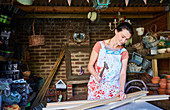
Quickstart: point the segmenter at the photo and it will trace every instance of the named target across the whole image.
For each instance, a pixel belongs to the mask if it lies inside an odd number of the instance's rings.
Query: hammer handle
[[[105,69],[105,65],[100,74],[100,76],[101,78]]]

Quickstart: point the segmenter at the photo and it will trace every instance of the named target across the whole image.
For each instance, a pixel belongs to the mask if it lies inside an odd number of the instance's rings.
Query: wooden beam
[[[41,103],[44,98],[46,92],[52,80],[54,75],[55,75],[56,70],[57,70],[59,65],[62,60],[62,59],[64,56],[65,50],[65,46],[64,46],[62,51],[61,52],[59,57],[55,63],[53,67],[53,68],[48,76],[48,77],[45,82],[43,86],[39,92],[31,106],[31,110],[36,106]]]
[[[73,7],[57,6],[15,6],[27,12],[54,12],[69,13],[86,13],[90,11],[92,11],[95,9],[92,7]],[[123,12],[138,12],[136,13],[145,12],[161,12],[165,11],[165,7],[109,7],[105,10],[100,10],[100,12],[105,13]]]
[[[87,18],[87,14],[26,14],[26,16],[23,17],[27,18],[85,18],[83,19]],[[154,18],[155,16],[156,15],[148,14],[144,14],[140,13],[142,14],[121,14],[121,16],[126,16],[126,18]],[[118,15],[116,14],[100,14],[100,18],[102,19],[106,19],[115,18],[113,17]],[[19,16],[16,17],[19,18],[24,18],[20,16]]]
[[[161,53],[163,54],[159,54],[152,56],[145,56],[146,59],[169,59],[170,57],[170,53]]]
[[[136,100],[134,101],[137,102],[147,101],[151,101],[164,100],[168,100],[169,99],[169,95],[149,95],[151,96],[146,96]]]
[[[63,106],[62,110],[63,108],[64,110],[64,106],[77,105],[77,106],[81,104],[93,103],[94,102],[99,101],[97,100],[81,100],[77,101],[71,101],[59,102],[55,102],[47,103],[47,104],[46,108],[51,107],[56,107],[57,108]],[[164,100],[169,99],[169,95],[148,95],[150,96],[146,96],[139,99],[135,100],[135,102],[147,101],[151,101]]]
[[[59,109],[65,109],[74,107],[89,103],[92,103],[97,101],[99,100],[80,100],[78,101],[73,101],[59,102],[47,103],[47,104],[46,108],[43,108],[43,110],[50,110],[48,109],[53,110],[51,109],[55,110],[56,108]],[[169,95],[151,95],[149,96],[145,96],[139,99],[135,100],[135,102],[139,102],[152,101],[163,100],[167,100],[169,99]],[[110,105],[118,102],[112,102],[108,104],[105,105]],[[118,104],[120,102],[119,100]]]
[[[72,81],[67,81],[67,84],[70,84],[68,85],[73,84],[79,84],[88,83],[89,80],[81,80],[77,81],[79,80],[76,80]]]
[[[111,110],[112,109],[120,106],[134,101],[147,95],[143,93],[144,94],[136,95],[138,96],[134,96],[130,98],[128,98],[126,99],[115,103],[110,105],[108,105],[104,107],[97,109],[100,110]]]
[[[79,110],[81,107],[81,110],[82,110],[94,107],[106,104],[108,104],[108,103],[120,100],[120,98],[119,97],[116,97],[108,99],[104,99],[91,103],[85,104],[75,107],[71,108],[71,109],[72,110]],[[145,93],[144,94],[148,93],[146,92],[148,91],[137,91],[139,92],[130,93],[132,94],[127,94],[127,98],[130,98],[137,95]],[[70,109],[66,109],[66,110],[70,110]]]
[[[157,59],[152,59],[152,64],[153,76],[158,76],[158,72]]]
[[[170,11],[168,11],[167,14],[167,30],[170,30]]]

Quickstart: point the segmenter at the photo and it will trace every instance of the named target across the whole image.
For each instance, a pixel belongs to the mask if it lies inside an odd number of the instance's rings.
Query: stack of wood
[[[47,103],[47,104],[46,108],[43,108],[43,110],[49,110],[64,109],[69,110],[67,109],[76,110],[81,110],[79,109],[83,110],[92,108],[97,107],[102,107],[98,109],[105,110],[107,110],[115,108],[128,103],[135,102],[133,101],[138,102],[152,101],[159,100],[165,100],[169,99],[169,95],[153,95],[147,96],[145,95],[149,92],[147,91],[137,91],[139,92],[135,92],[133,93],[127,94],[127,99],[120,101],[120,98],[118,97],[116,97],[108,99],[95,100],[89,101],[90,100],[75,101],[71,101],[55,103]]]

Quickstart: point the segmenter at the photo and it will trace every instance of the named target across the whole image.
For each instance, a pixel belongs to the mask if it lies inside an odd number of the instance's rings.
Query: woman
[[[88,66],[88,69],[91,74],[90,79],[88,83],[88,100],[103,99],[111,98],[120,95],[120,99],[123,100],[126,98],[126,94],[124,92],[124,88],[126,80],[126,72],[128,60],[129,56],[127,51],[122,45],[126,43],[128,39],[130,39],[133,34],[133,29],[131,25],[129,23],[125,22],[124,23],[120,23],[120,25],[114,30],[115,32],[115,34],[113,38],[106,40],[100,41],[95,44],[93,48]],[[102,70],[104,67],[104,62],[107,64],[108,68],[109,69],[104,69],[104,71],[102,75],[102,77],[100,77],[100,74]]]

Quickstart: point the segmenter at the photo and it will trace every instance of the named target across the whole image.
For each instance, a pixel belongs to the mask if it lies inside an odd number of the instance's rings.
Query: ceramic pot
[[[136,31],[139,36],[143,35],[144,33],[144,27],[139,27],[135,29],[137,30]]]
[[[170,95],[170,89],[167,89],[166,91],[167,95]]]
[[[158,83],[160,84],[160,88],[166,88],[166,83]]]
[[[149,90],[148,96],[149,95],[153,95],[154,93],[154,91]]]
[[[166,89],[162,88],[159,88],[158,91],[159,94],[166,94]]]
[[[162,79],[160,79],[159,86],[160,84],[160,88],[166,88],[166,84],[167,80],[164,78]]]
[[[170,83],[167,83],[167,89],[170,89]]]
[[[167,79],[163,78],[159,80],[161,81],[160,82],[166,83]]]
[[[170,83],[170,78],[168,78],[167,81],[167,83]]]
[[[153,84],[155,84],[159,83],[160,79],[160,77],[153,77],[151,81],[152,81]]]
[[[21,73],[23,73],[23,76],[28,77],[30,76],[31,72],[32,71],[26,71]]]
[[[170,75],[166,75],[166,78],[169,79],[170,79]]]

